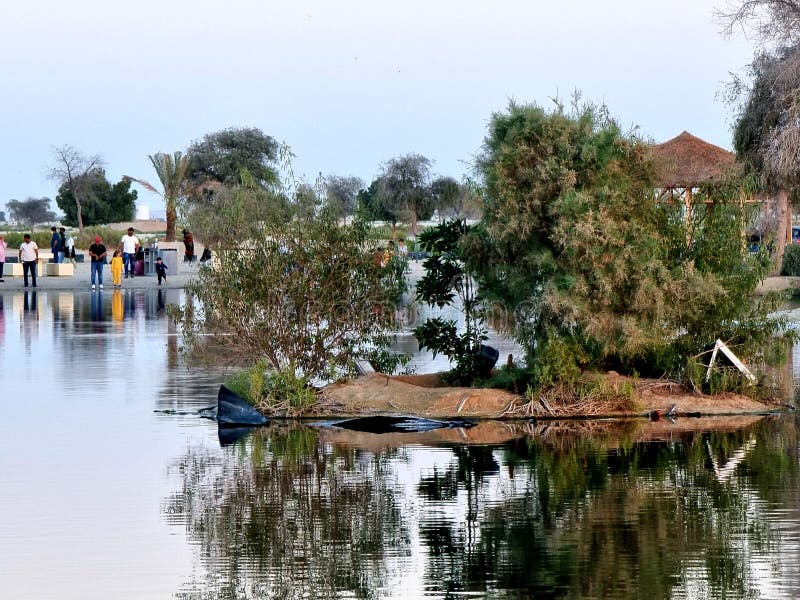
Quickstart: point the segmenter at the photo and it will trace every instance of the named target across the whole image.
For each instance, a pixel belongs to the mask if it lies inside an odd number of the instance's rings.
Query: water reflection
[[[481,433],[484,444],[466,445],[443,441],[433,448],[401,442],[365,450],[360,439],[331,438],[326,430],[297,425],[268,427],[218,453],[202,448],[190,448],[171,469],[179,489],[164,502],[164,513],[196,543],[206,575],[185,584],[178,598],[419,597],[445,598],[476,594],[503,597],[641,598],[643,592],[658,598],[713,598],[793,597],[800,593],[800,470],[798,466],[798,420],[791,417],[768,419],[749,417],[718,421],[719,431],[705,431],[700,420],[669,425],[639,422],[508,425],[501,439],[498,430]]]
[[[525,423],[482,423],[470,429],[379,435],[300,425],[276,425],[236,439],[218,435],[217,425],[188,414],[165,415],[154,408],[189,413],[212,402],[224,372],[188,363],[180,351],[179,334],[164,308],[186,300],[179,290],[122,290],[103,292],[8,292],[0,294],[0,398],[6,399],[0,446],[3,462],[0,479],[0,596],[25,600],[45,598],[341,598],[496,597],[639,598],[788,598],[800,596],[800,484],[797,418],[729,417],[715,420]]]

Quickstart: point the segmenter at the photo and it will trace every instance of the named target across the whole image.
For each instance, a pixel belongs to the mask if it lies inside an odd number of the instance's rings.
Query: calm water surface
[[[0,396],[4,408],[0,428],[0,599],[287,598],[794,598],[800,596],[800,421],[795,415],[664,422],[483,423],[474,429],[391,435],[357,434],[315,425],[276,424],[237,439],[220,438],[215,424],[188,414],[213,402],[224,372],[186,366],[163,307],[183,301],[180,292],[140,292],[0,294]],[[419,356],[416,364],[430,366],[429,357]]]

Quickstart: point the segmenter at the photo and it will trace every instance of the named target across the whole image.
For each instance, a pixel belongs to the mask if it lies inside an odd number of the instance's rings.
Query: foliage
[[[113,185],[107,180],[105,172],[102,168],[97,168],[92,171],[76,178],[77,187],[84,190],[84,198],[82,204],[82,218],[84,226],[112,223],[133,220],[135,211],[135,203],[138,195],[136,191],[130,189],[131,181],[125,178]],[[67,226],[78,226],[77,206],[71,190],[67,184],[63,184],[60,189],[55,201],[64,213],[63,224]]]
[[[387,346],[394,313],[389,290],[383,285],[383,268],[374,264],[369,248],[365,227],[359,222],[342,226],[325,214],[299,216],[285,213],[285,218],[255,220],[244,211],[263,197],[263,189],[242,187],[218,199],[215,263],[203,269],[189,287],[200,308],[186,307],[179,316],[190,350],[201,351],[212,345],[226,353],[232,363],[246,358],[249,362],[262,361],[273,372],[292,373],[298,378],[317,381],[327,379],[333,370],[340,374],[353,373],[354,360],[372,349]],[[206,215],[205,227],[209,227],[211,215]]]
[[[76,221],[80,231],[83,231],[84,226],[82,212],[82,206],[86,198],[91,178],[86,178],[90,173],[103,166],[103,158],[99,155],[87,156],[70,145],[53,148],[54,160],[54,166],[48,171],[50,179],[57,181],[60,186],[65,186],[70,192],[76,206]]]
[[[352,176],[346,177],[334,175],[329,175],[325,182],[326,194],[325,205],[332,213],[340,218],[352,215],[356,212],[357,197],[364,184],[360,178]]]
[[[56,220],[56,214],[49,210],[50,202],[49,198],[44,197],[39,199],[33,198],[29,198],[23,201],[13,199],[8,201],[6,205],[12,220],[24,223],[31,227],[38,223],[48,222],[52,222]]]
[[[440,352],[456,365],[446,378],[449,382],[470,385],[476,378],[488,376],[487,362],[481,353],[482,343],[488,338],[480,313],[480,300],[472,276],[465,268],[462,260],[460,242],[470,231],[470,227],[462,220],[452,220],[424,231],[419,237],[420,247],[431,255],[422,263],[426,274],[417,282],[416,291],[417,300],[441,308],[448,305],[459,307],[465,318],[464,332],[459,333],[456,320],[437,317],[431,318],[413,330],[421,349],[430,349],[435,356]]]
[[[252,127],[226,129],[205,135],[202,140],[194,142],[187,150],[190,166],[188,176],[194,186],[198,188],[210,182],[226,185],[240,184],[242,172],[246,171],[256,186],[266,188],[275,187],[278,183],[278,173],[275,164],[278,158],[279,146],[273,138],[263,133],[260,129]]]
[[[417,232],[417,220],[430,218],[434,209],[432,196],[429,182],[430,178],[430,160],[421,155],[412,153],[392,159],[383,165],[381,173],[378,179],[378,200],[380,204],[387,213],[397,216],[407,216],[413,234]]]
[[[150,191],[159,195],[164,199],[166,211],[166,241],[174,241],[178,207],[178,201],[190,192],[189,171],[189,157],[176,150],[173,154],[159,153],[148,156],[161,184],[161,190],[145,180],[126,176],[125,179],[135,181]]]
[[[800,276],[800,245],[796,244],[789,245],[784,254],[781,272],[781,275],[786,276],[791,276],[796,277]]]
[[[776,241],[775,256],[779,265],[787,242],[791,241],[791,216],[789,191],[799,183],[797,165],[800,154],[800,100],[797,91],[800,87],[800,2],[796,0],[739,0],[728,13],[718,13],[729,34],[740,29],[757,43],[754,58],[747,68],[748,82],[735,75],[729,87],[729,99],[738,111],[734,128],[734,145],[738,156],[750,170],[758,175],[765,190],[776,194],[779,225]],[[799,201],[795,191],[793,201]]]
[[[67,236],[73,236],[76,249],[87,249],[93,243],[95,236],[100,236],[106,245],[116,245],[126,232],[102,226],[85,227],[84,232],[68,231]],[[51,234],[49,230],[37,231],[30,232],[33,241],[41,248],[45,249],[49,248]],[[18,248],[22,242],[24,231],[17,232],[9,232],[4,235],[9,248]],[[142,234],[138,234],[140,238]]]
[[[431,183],[431,190],[434,205],[441,217],[452,218],[474,219],[480,217],[482,202],[477,192],[472,185],[459,183],[451,177],[445,176],[440,176]]]
[[[680,207],[653,202],[653,182],[646,148],[634,136],[624,134],[603,108],[576,105],[570,113],[559,105],[550,113],[537,106],[510,105],[506,114],[494,114],[478,167],[484,178],[486,199],[484,221],[465,245],[465,253],[478,276],[482,294],[505,310],[511,330],[526,350],[526,361],[539,385],[576,380],[586,368],[608,368],[651,375],[685,376],[688,361],[718,337],[735,346],[743,361],[762,362],[767,345],[784,348],[794,338],[790,333],[777,342],[773,338],[783,332],[787,323],[769,316],[776,306],[776,296],[753,299],[752,292],[768,270],[768,262],[762,254],[755,261],[746,251],[742,231],[747,218],[738,201],[743,182],[733,181],[714,190],[716,203],[698,207],[687,230]]]
[[[375,370],[380,373],[389,374],[401,374],[405,375],[412,374],[415,370],[409,366],[411,357],[408,354],[393,352],[385,348],[379,348],[373,350],[367,354],[367,358]]]
[[[85,228],[83,232],[78,232],[73,235],[76,248],[84,249],[88,249],[90,245],[94,242],[94,237],[100,236],[106,246],[112,246],[116,247],[120,241],[122,237],[127,232],[103,226],[92,226]],[[142,240],[142,235],[137,232],[137,236]]]
[[[312,408],[316,403],[316,392],[307,379],[289,371],[272,372],[264,361],[257,361],[247,369],[236,373],[226,379],[226,386],[235,393],[249,401],[253,405],[270,412],[283,411],[289,414],[300,414]]]
[[[384,221],[391,224],[393,232],[400,217],[394,210],[384,204],[382,196],[380,195],[381,179],[377,178],[372,182],[368,188],[359,191],[356,198],[357,208],[357,212],[360,218],[366,221]]]
[[[9,249],[18,249],[23,242],[23,235],[28,232],[33,242],[35,242],[40,249],[49,249],[51,234],[50,230],[40,231],[27,232],[23,231],[15,232],[8,232],[4,234],[4,239]]]

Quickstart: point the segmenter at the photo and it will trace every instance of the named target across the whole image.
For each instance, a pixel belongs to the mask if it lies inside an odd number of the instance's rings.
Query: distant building
[[[142,220],[147,220],[151,219],[149,206],[145,204],[138,205],[138,203],[136,207],[135,218],[137,221]]]

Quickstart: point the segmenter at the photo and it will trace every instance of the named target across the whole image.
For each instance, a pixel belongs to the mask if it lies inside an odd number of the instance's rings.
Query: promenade
[[[37,277],[37,290],[91,290],[90,273],[90,266],[88,262],[74,264],[74,274],[70,276],[52,276],[42,275]],[[202,266],[197,261],[190,263],[178,262],[177,273],[168,272],[166,282],[162,283],[161,288],[170,289],[176,289],[185,287],[190,278],[195,275]],[[157,276],[153,274],[140,276],[134,278],[122,279],[122,289],[129,289],[158,288]],[[0,294],[4,291],[23,289],[23,277],[10,277],[11,266],[7,264],[4,271],[4,282],[0,284]],[[105,264],[103,272],[104,291],[113,289],[110,265]],[[31,284],[29,280],[29,290]]]

